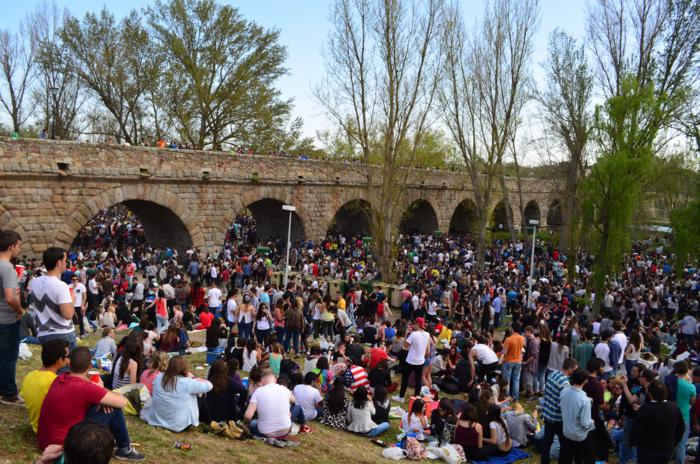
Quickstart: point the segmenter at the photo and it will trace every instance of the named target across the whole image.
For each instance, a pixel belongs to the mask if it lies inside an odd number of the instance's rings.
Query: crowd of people
[[[292,435],[312,433],[316,423],[373,439],[380,446],[400,440],[408,455],[420,458],[428,447],[451,446],[473,462],[508,455],[518,448],[537,449],[544,464],[553,458],[565,463],[607,461],[614,452],[619,462],[685,462],[690,437],[700,432],[700,368],[694,368],[700,348],[697,317],[700,285],[697,267],[675,264],[662,245],[652,241],[634,244],[621,275],[608,281],[604,295],[592,295],[588,286],[592,258],[581,251],[570,274],[566,256],[549,243],[536,246],[533,291],[528,292],[529,246],[495,240],[486,247],[484,269],[477,269],[476,244],[469,236],[402,236],[396,260],[399,307],[391,308],[385,287],[370,284],[380,277],[368,246],[358,237],[329,236],[318,244],[304,239],[293,244],[290,263],[295,276],[286,286],[275,278],[286,249],[284,242],[258,240],[254,218],[237,217],[221,250],[207,256],[193,248],[182,252],[151,247],[136,219],[126,210],[102,214],[81,231],[72,249],[48,248],[40,262],[21,258],[21,238],[13,231],[0,231],[0,391],[3,404],[24,404],[47,463],[62,453],[68,462],[82,462],[69,453],[83,445],[75,431],[95,423],[95,432],[110,431],[115,459],[138,461],[145,457],[132,447],[123,411],[135,411],[145,423],[177,432],[194,427],[230,438],[258,437],[275,446],[298,446]],[[41,344],[42,368],[25,375],[20,389],[15,382],[19,341]],[[204,332],[204,348],[212,360],[204,378],[195,377],[188,362],[198,331]],[[95,330],[102,334],[94,349],[78,345],[79,339]],[[400,436],[388,436],[391,420],[398,419]],[[330,283],[342,278],[347,284],[339,289]]]

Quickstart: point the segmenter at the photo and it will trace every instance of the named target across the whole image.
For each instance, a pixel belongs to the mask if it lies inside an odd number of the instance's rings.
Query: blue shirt
[[[568,386],[562,390],[560,394],[561,404],[561,414],[563,421],[563,433],[568,439],[579,442],[585,440],[589,432],[595,428],[594,423],[591,417],[591,400],[583,390],[579,388]]]
[[[500,313],[502,308],[502,300],[500,296],[498,296],[493,300],[492,305],[495,314],[496,313]]]
[[[561,373],[561,371],[556,371],[551,373],[547,378],[544,395],[544,403],[542,411],[542,414],[545,420],[553,422],[562,422],[562,416],[560,400],[561,391],[566,387],[570,386],[568,377]]]

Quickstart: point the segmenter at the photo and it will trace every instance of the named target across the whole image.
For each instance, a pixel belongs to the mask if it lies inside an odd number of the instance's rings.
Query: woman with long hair
[[[364,435],[370,437],[375,437],[385,432],[390,428],[390,424],[386,422],[379,424],[374,423],[371,418],[376,412],[370,395],[365,387],[361,386],[356,389],[353,395],[353,399],[347,410],[347,417],[349,422],[348,427],[349,431]]]
[[[350,402],[346,395],[343,377],[337,377],[333,382],[332,386],[326,395],[323,401],[323,416],[320,423],[335,429],[347,430],[347,412]]]
[[[206,380],[193,378],[185,358],[178,356],[174,356],[169,361],[166,372],[158,374],[153,383],[152,401],[143,408],[140,415],[142,419],[151,425],[165,428],[175,432],[180,432],[191,426],[198,426],[200,421],[209,424],[211,419],[207,402],[198,396],[208,392],[213,388],[212,383]]]
[[[173,352],[178,351],[178,347],[180,346],[179,330],[176,324],[171,324],[166,331],[161,337],[159,348],[160,351],[169,352]]]
[[[151,355],[149,368],[144,370],[140,378],[140,383],[147,387],[148,391],[152,394],[153,388],[153,383],[158,374],[165,372],[167,368],[170,359],[167,353],[163,351],[156,351]]]
[[[483,427],[479,421],[478,414],[476,407],[470,403],[465,403],[461,410],[456,426],[454,436],[453,443],[461,445],[465,453],[466,458],[472,461],[485,461],[489,458],[483,449],[483,436],[484,438]]]
[[[540,345],[538,357],[538,371],[533,388],[535,390],[535,394],[539,396],[543,395],[546,381],[548,375],[547,366],[550,356],[552,343],[549,329],[545,323],[540,323],[538,336],[540,340]]]
[[[228,364],[223,359],[218,359],[212,363],[209,373],[208,378],[214,388],[206,394],[206,399],[211,415],[211,419],[216,422],[225,422],[242,418],[243,411],[240,401],[236,400],[243,395],[247,395],[247,392],[241,384],[237,384],[231,377]]]
[[[630,336],[629,342],[624,352],[625,366],[628,378],[631,378],[632,367],[640,362],[641,355],[641,351],[644,347],[643,339],[641,335],[637,330],[633,330]]]
[[[273,320],[266,303],[260,303],[255,317],[254,328],[255,337],[260,345],[267,346],[267,341],[268,337],[272,331]]]
[[[512,448],[512,443],[507,426],[501,415],[501,407],[497,405],[492,405],[489,409],[487,415],[488,424],[490,431],[490,437],[483,439],[485,453],[491,456],[504,456],[509,453]]]
[[[112,372],[113,374],[112,388],[117,389],[124,386],[137,383],[144,363],[144,350],[143,339],[140,333],[131,333],[128,337],[124,349],[121,354],[114,363]]]

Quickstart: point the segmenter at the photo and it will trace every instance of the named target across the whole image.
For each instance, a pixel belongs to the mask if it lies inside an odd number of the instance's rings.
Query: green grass
[[[349,433],[331,429],[316,422],[312,422],[313,434],[294,437],[302,444],[295,448],[274,448],[254,440],[241,441],[228,439],[194,430],[177,433],[149,426],[136,417],[127,416],[127,423],[132,441],[138,450],[146,455],[146,462],[174,464],[185,463],[214,463],[235,462],[245,464],[327,463],[331,462],[346,463],[373,463],[378,461],[391,462],[381,457],[381,449],[371,443],[369,439]],[[4,433],[0,451],[0,464],[19,464],[30,463],[40,455],[36,442],[36,438],[29,424],[25,408],[0,405],[0,429]],[[40,367],[40,347],[30,346],[33,355],[28,361],[20,360],[17,369],[18,386],[29,371]],[[205,358],[204,352],[187,356],[195,375],[203,375],[204,371],[195,368],[203,365]],[[392,420],[391,429],[380,438],[390,443],[395,441],[396,435],[400,433],[398,420]],[[186,441],[192,445],[190,452],[173,448],[175,441]],[[93,347],[98,337],[92,334],[79,343]],[[540,458],[528,449],[532,457],[522,462],[535,464]],[[524,403],[530,411],[535,403]]]

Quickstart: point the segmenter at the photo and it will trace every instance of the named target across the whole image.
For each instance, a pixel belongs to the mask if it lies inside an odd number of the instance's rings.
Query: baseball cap
[[[416,324],[421,328],[425,328],[425,319],[421,317],[419,317],[415,319]]]

